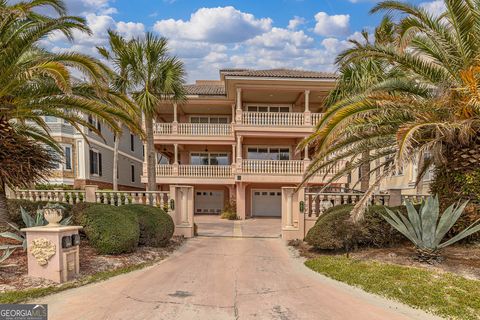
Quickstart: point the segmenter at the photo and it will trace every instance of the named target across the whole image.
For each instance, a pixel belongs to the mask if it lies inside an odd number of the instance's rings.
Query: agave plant
[[[468,201],[461,204],[453,204],[444,211],[442,215],[439,215],[439,203],[438,196],[430,196],[422,203],[418,213],[411,201],[406,201],[406,205],[408,216],[406,217],[399,212],[395,213],[387,208],[383,216],[385,220],[406,237],[414,244],[417,250],[419,260],[425,262],[440,261],[440,250],[480,230],[480,219],[476,221],[465,229],[453,237],[443,242],[442,241],[445,236],[455,223],[463,212]]]
[[[36,213],[35,218],[31,217],[29,213],[22,207],[20,207],[22,219],[24,223],[27,228],[39,226],[43,226],[47,224],[43,214],[43,210],[39,208]],[[15,230],[15,232],[4,232],[0,233],[0,237],[12,239],[21,242],[24,250],[28,249],[27,248],[27,243],[25,235],[16,224],[7,223],[11,228]],[[72,216],[64,219],[59,223],[62,225],[70,225]],[[49,204],[45,207],[56,208],[65,208],[58,204],[52,205]],[[9,250],[6,247],[5,250]]]

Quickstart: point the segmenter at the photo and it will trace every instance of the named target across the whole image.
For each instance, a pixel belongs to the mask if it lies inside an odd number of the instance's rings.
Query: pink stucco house
[[[310,162],[308,149],[298,150],[297,145],[305,137],[311,133],[322,115],[324,98],[335,85],[336,77],[331,73],[281,69],[269,70],[250,70],[226,69],[220,71],[220,81],[199,81],[186,87],[188,95],[185,104],[164,104],[159,107],[154,129],[157,154],[156,176],[160,190],[168,190],[171,184],[194,186],[194,214],[210,213],[217,214],[230,200],[236,200],[237,213],[241,219],[257,216],[281,216],[281,188],[296,185],[301,182],[304,171]],[[320,186],[324,181],[324,175],[320,174],[309,181],[309,186]],[[340,185],[347,182],[346,177],[336,181]],[[146,183],[146,171],[141,181]]]

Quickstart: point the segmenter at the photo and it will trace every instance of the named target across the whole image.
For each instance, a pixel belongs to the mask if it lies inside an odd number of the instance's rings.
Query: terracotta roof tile
[[[220,85],[207,85],[203,84],[201,85],[195,84],[191,84],[189,85],[185,85],[185,90],[186,88],[187,95],[226,95],[225,88],[224,84]]]
[[[225,69],[220,72],[226,76],[239,76],[254,77],[289,78],[301,78],[324,79],[336,79],[337,77],[336,73],[325,72],[309,71],[290,69],[279,69],[261,70],[229,69]]]

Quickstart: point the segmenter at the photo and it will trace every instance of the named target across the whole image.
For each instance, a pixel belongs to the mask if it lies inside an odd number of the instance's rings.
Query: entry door
[[[277,189],[253,189],[252,192],[252,216],[260,216],[281,217],[281,190]]]
[[[195,213],[214,214],[220,214],[224,206],[224,192],[220,190],[197,190],[195,193]]]

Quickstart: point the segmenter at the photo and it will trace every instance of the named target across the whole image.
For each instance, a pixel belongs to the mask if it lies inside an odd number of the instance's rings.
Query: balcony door
[[[248,150],[247,159],[258,160],[290,160],[290,149],[287,147],[266,147],[261,146],[257,147],[248,147],[247,152]]]
[[[225,124],[229,123],[229,118],[225,116],[191,116],[190,118],[190,122],[193,123],[199,123],[220,124]]]
[[[290,112],[290,107],[288,106],[277,106],[259,105],[261,106],[254,105],[250,105],[248,106],[247,107],[247,111],[252,112],[264,112],[277,113],[279,112],[286,113]]]
[[[228,153],[206,152],[195,152],[190,154],[190,164],[193,165],[229,165],[229,162]]]

